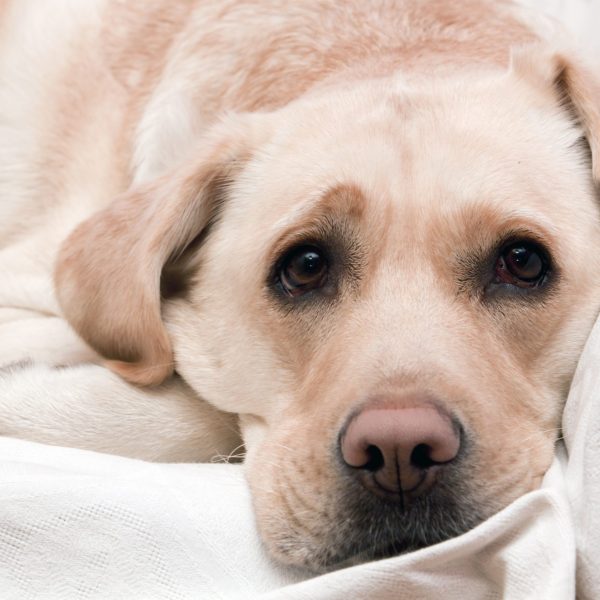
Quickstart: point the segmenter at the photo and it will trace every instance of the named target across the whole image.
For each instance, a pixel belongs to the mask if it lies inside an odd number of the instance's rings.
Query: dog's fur
[[[551,459],[562,405],[579,352],[600,307],[600,216],[595,187],[600,177],[600,87],[574,57],[541,40],[521,12],[505,2],[390,1],[178,0],[3,0],[0,9],[0,433],[155,460],[204,460],[236,450],[239,418],[259,525],[268,547],[280,560],[319,568],[415,548],[460,533],[538,485]],[[369,495],[341,466],[336,445],[343,424],[366,400],[383,396],[401,399],[415,393],[432,394],[462,422],[466,453],[427,498],[401,510]],[[304,239],[327,243],[338,260],[329,291],[290,301],[275,290],[272,272],[285,249]],[[544,288],[527,291],[488,285],[487,272],[501,242],[512,236],[538,239],[552,254],[552,279]]]

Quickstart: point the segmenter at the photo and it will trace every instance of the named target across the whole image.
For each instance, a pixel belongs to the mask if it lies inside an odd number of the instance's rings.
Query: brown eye
[[[534,243],[530,242],[515,242],[503,248],[496,262],[495,269],[496,277],[498,282],[507,283],[521,287],[536,287],[544,282],[548,269],[548,262],[545,251],[541,247]]]
[[[320,249],[310,246],[303,246],[291,250],[284,258],[279,271],[279,280],[283,288],[289,295],[298,296],[323,286],[327,280],[328,265],[323,253]]]

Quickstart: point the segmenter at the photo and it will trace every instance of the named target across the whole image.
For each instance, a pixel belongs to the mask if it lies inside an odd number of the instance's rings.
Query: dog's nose
[[[346,464],[355,468],[363,484],[373,492],[387,496],[391,494],[402,496],[406,494],[418,495],[429,489],[434,482],[441,466],[446,465],[457,457],[460,447],[460,433],[448,413],[430,403],[411,407],[367,407],[352,419],[341,439],[341,453]]]

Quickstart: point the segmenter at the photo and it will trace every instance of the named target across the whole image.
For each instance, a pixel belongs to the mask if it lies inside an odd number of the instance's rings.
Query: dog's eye
[[[496,261],[495,268],[496,283],[506,283],[524,288],[536,287],[544,283],[548,270],[548,260],[546,252],[536,243],[528,241],[518,241],[505,246],[501,251]]]
[[[293,249],[287,253],[282,262],[279,272],[278,277],[282,287],[286,293],[292,296],[299,296],[312,290],[322,287],[325,283],[327,279],[328,265],[323,252],[318,248],[311,246],[302,246]]]

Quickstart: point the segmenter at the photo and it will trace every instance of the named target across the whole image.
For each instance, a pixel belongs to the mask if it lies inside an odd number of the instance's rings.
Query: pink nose
[[[386,406],[366,408],[351,421],[341,441],[341,453],[346,464],[361,471],[361,481],[366,487],[379,494],[407,494],[418,495],[429,489],[434,482],[440,467],[456,458],[460,447],[460,434],[447,413],[431,404],[421,404],[408,408]]]

